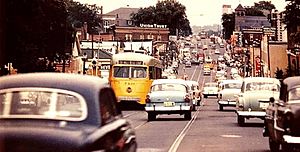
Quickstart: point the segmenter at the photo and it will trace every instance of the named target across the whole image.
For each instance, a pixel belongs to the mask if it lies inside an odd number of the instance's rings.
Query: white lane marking
[[[239,138],[243,136],[235,135],[221,135],[221,137],[230,138]]]
[[[202,68],[202,66],[198,66],[200,67],[200,73],[199,73],[197,81],[199,84],[200,79],[202,75],[202,71],[204,70],[201,70]]]
[[[143,123],[139,125],[134,128],[135,130],[139,128],[149,122],[146,122],[148,121],[144,122]]]
[[[185,136],[187,132],[196,119],[197,116],[199,112],[199,109],[198,109],[195,114],[194,114],[192,118],[187,124],[181,132],[173,143],[168,151],[169,152],[176,152],[181,142]]]
[[[194,70],[192,75],[190,79],[191,80],[192,80],[194,76],[196,71],[197,71],[198,65]]]
[[[125,118],[126,118],[138,113],[137,111],[135,112],[133,112],[123,116]]]

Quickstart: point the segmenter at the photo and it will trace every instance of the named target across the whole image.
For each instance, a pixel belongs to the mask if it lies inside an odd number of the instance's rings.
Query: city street
[[[147,122],[147,113],[143,111],[123,111],[123,115],[130,120],[135,129],[137,134],[138,148],[138,152],[154,152],[158,151],[181,152],[193,152],[206,151],[213,152],[226,151],[247,152],[251,151],[260,152],[269,151],[268,142],[268,138],[262,137],[263,121],[259,119],[246,120],[246,124],[243,128],[237,125],[236,115],[234,111],[234,107],[226,107],[224,111],[218,111],[217,97],[210,97],[206,99],[203,98],[203,105],[197,108],[197,111],[192,112],[192,119],[189,121],[184,120],[182,115],[159,115],[156,121]],[[185,71],[189,77],[188,78],[199,82],[201,89],[205,82],[209,82],[214,80],[215,70],[212,72],[211,76],[203,76],[202,69],[202,63],[198,66],[194,65],[190,68],[185,68]],[[179,76],[184,73],[184,65],[181,65],[179,69]],[[221,49],[221,53],[222,55],[225,49]],[[217,56],[213,54],[213,59],[217,58]],[[206,53],[211,51],[210,49]]]

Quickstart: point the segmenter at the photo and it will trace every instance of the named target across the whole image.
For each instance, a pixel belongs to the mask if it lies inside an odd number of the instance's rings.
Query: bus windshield
[[[146,72],[146,67],[138,67],[122,66],[114,66],[114,71],[113,73],[114,77],[119,78],[145,78],[147,77]]]

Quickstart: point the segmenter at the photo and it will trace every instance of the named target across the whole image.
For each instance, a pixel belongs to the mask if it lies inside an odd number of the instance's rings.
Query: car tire
[[[204,98],[207,98],[207,95],[204,95]]]
[[[187,120],[191,120],[191,112],[189,111],[190,112],[186,112],[184,115],[184,119]]]
[[[154,121],[156,118],[156,114],[154,113],[148,113],[148,121]]]
[[[219,105],[219,111],[223,111],[223,106],[221,105]]]
[[[296,150],[294,148],[293,145],[286,143],[282,143],[281,147],[282,145],[282,151],[285,152],[292,152]]]
[[[270,151],[273,152],[279,152],[280,146],[281,145],[277,142],[271,139],[271,137],[269,137],[269,143]]]
[[[192,107],[192,111],[196,111],[196,105],[193,105]]]
[[[245,118],[242,116],[237,116],[238,125],[241,126],[243,126],[245,122]]]
[[[201,100],[198,100],[197,102],[197,106],[201,106]]]

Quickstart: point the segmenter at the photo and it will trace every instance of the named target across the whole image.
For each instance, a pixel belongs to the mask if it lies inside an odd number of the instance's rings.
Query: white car
[[[240,80],[224,80],[220,82],[219,87],[220,89],[218,97],[219,110],[222,111],[224,106],[235,107],[236,105],[236,96],[240,93],[241,89],[242,81]]]
[[[219,49],[215,49],[214,53],[216,54],[220,54],[220,53]]]
[[[177,114],[184,115],[185,120],[190,120],[191,118],[191,113],[193,105],[191,98],[189,93],[188,86],[185,80],[179,79],[156,79],[158,80],[154,80],[151,86],[150,91],[147,95],[146,98],[146,103],[145,110],[148,114],[148,121],[150,121],[155,120],[157,115],[160,114]]]
[[[219,88],[218,87],[218,83],[212,82],[207,82],[209,83],[205,83],[203,89],[202,93],[204,98],[207,98],[209,96],[213,96],[218,97],[218,92]]]
[[[189,88],[190,96],[193,102],[193,110],[195,110],[195,106],[198,105],[196,106],[200,106],[200,104],[202,97],[201,97],[202,95],[200,90],[199,83],[197,81],[187,80],[186,81],[187,85],[188,83]]]
[[[243,125],[245,122],[245,118],[249,119],[250,118],[259,118],[263,120],[264,119],[266,114],[265,110],[269,104],[269,101],[272,96],[277,102],[279,100],[280,82],[279,80],[274,78],[260,77],[248,77],[243,79],[243,83],[241,88],[241,92],[238,96],[236,103],[236,107],[237,119],[239,125]]]

